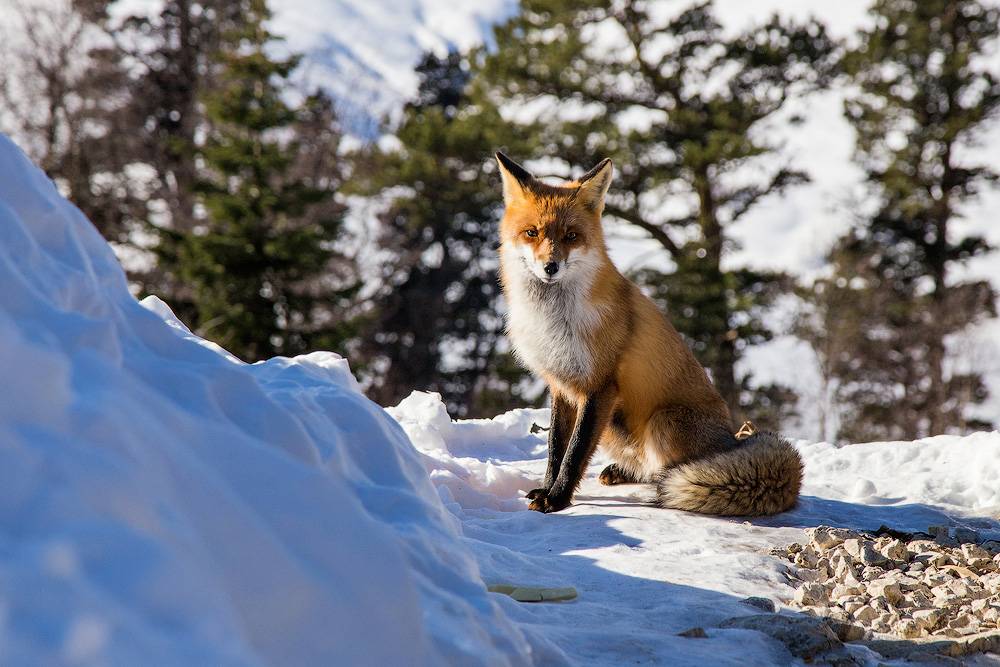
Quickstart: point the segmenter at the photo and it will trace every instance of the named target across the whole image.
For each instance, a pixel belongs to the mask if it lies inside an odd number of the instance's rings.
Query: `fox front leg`
[[[606,389],[587,396],[577,409],[574,430],[562,459],[555,479],[546,492],[540,489],[529,505],[530,509],[547,513],[561,510],[569,505],[573,495],[583,476],[587,465],[596,448],[600,435],[608,423],[614,401],[613,390]]]
[[[527,498],[533,500],[548,493],[558,474],[569,438],[572,432],[576,414],[576,407],[555,390],[552,390],[551,409],[551,418],[548,439],[548,456],[545,476],[541,487],[528,491]]]

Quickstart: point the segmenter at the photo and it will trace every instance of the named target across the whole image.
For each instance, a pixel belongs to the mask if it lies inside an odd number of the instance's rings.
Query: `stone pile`
[[[792,604],[811,614],[827,618],[843,640],[847,641],[878,638],[929,639],[966,638],[983,633],[995,634],[1000,628],[1000,541],[982,541],[975,531],[961,528],[931,527],[927,533],[905,534],[887,530],[880,535],[824,526],[807,529],[810,540],[807,544],[795,543],[772,552],[796,565],[790,574],[798,580]]]

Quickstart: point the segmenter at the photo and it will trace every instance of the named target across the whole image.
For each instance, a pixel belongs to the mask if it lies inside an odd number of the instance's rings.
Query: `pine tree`
[[[948,373],[946,339],[995,314],[996,293],[986,281],[960,280],[955,269],[990,250],[982,236],[960,235],[955,225],[963,205],[974,199],[983,187],[997,180],[996,172],[961,155],[963,148],[973,145],[1000,109],[1000,80],[982,67],[983,55],[997,45],[1000,10],[973,0],[879,0],[873,5],[874,27],[861,35],[860,45],[844,61],[859,92],[846,104],[846,113],[857,133],[857,156],[878,203],[874,215],[851,232],[838,249],[852,273],[840,275],[857,286],[866,323],[855,353],[855,364],[881,373],[867,380],[852,372],[840,379],[856,389],[849,398],[852,413],[845,427],[856,433],[912,438],[967,427],[967,407],[985,398],[985,388],[978,373]]]
[[[767,24],[731,39],[725,36],[708,3],[700,3],[667,20],[657,19],[658,9],[650,3],[553,0],[525,0],[520,14],[496,30],[497,52],[482,56],[479,94],[499,104],[519,105],[538,97],[548,100],[554,110],[543,114],[532,127],[539,133],[540,155],[557,156],[583,168],[605,155],[614,158],[618,176],[606,209],[608,215],[642,229],[659,243],[676,268],[670,276],[647,270],[639,276],[669,305],[669,314],[711,371],[714,381],[736,416],[757,417],[761,397],[747,392],[751,379],[737,376],[736,366],[746,347],[768,339],[772,334],[761,315],[784,279],[779,275],[762,271],[732,271],[724,260],[735,245],[729,230],[762,199],[806,180],[806,175],[788,166],[768,169],[762,157],[774,154],[775,147],[751,132],[760,123],[781,110],[789,93],[823,84],[831,70],[834,47],[819,24],[794,25],[772,18]],[[736,169],[765,176],[734,181],[728,176]],[[773,386],[767,393],[772,403],[788,393]],[[663,210],[684,209],[668,217]]]
[[[108,41],[109,37],[103,29],[105,4],[97,0],[60,0],[49,3],[13,4],[10,23],[0,38],[0,129],[9,133],[109,241],[125,244],[149,213],[141,188],[125,171],[132,160],[139,131],[131,126],[125,90],[129,79],[124,65],[104,48],[86,48],[88,43]]]
[[[394,131],[400,147],[389,150],[374,149],[358,159],[355,188],[386,202],[385,210],[378,216],[376,240],[379,255],[385,257],[362,345],[362,355],[370,367],[368,395],[385,406],[396,402],[417,388],[440,392],[452,414],[459,416],[491,415],[524,403],[521,384],[526,374],[512,360],[502,329],[497,272],[498,223],[501,204],[498,182],[488,176],[495,171],[491,153],[509,140],[503,136],[503,123],[494,108],[471,105],[465,93],[469,67],[463,55],[452,53],[444,58],[428,53],[417,68],[421,83],[415,99],[405,108],[402,122]]]
[[[295,354],[319,343],[331,347],[340,342],[337,329],[345,324],[329,307],[347,299],[354,287],[349,280],[334,280],[330,265],[337,257],[333,246],[341,230],[341,209],[331,205],[337,183],[328,178],[329,169],[312,176],[300,157],[313,150],[297,130],[319,118],[329,120],[332,104],[322,98],[311,98],[299,109],[284,100],[288,78],[298,61],[295,57],[276,59],[266,52],[274,37],[263,27],[270,15],[263,0],[246,0],[240,3],[241,25],[223,33],[217,57],[218,73],[214,88],[203,93],[208,138],[198,149],[205,167],[196,184],[197,201],[204,207],[205,215],[191,230],[165,229],[158,250],[162,266],[191,289],[194,307],[193,329],[249,361],[276,354]],[[334,159],[335,146],[327,146],[327,161]]]

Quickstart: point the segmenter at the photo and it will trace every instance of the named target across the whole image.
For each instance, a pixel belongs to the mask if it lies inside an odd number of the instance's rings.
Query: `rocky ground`
[[[874,534],[824,526],[808,529],[810,543],[777,548],[773,553],[794,563],[791,573],[799,583],[791,604],[810,614],[824,618],[841,640],[863,642],[883,654],[916,651],[955,656],[978,652],[997,651],[1000,646],[1000,541],[982,541],[975,530],[933,526],[925,533],[903,533],[883,528]]]

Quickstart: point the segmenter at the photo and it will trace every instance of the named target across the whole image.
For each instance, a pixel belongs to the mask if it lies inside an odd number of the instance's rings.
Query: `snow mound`
[[[458,521],[441,503],[416,450],[396,422],[360,393],[345,360],[327,352],[248,365],[189,332],[157,298],[136,303],[110,247],[6,137],[0,137],[0,362],[6,386],[0,406],[0,649],[3,664],[144,664],[154,655],[158,665],[359,664],[522,664],[539,645],[513,625],[483,585],[474,556],[463,542]]]
[[[545,440],[531,432],[537,426],[548,426],[549,410],[516,409],[492,419],[452,420],[439,394],[415,391],[398,405],[387,410],[402,426],[418,450],[424,454],[425,466],[444,503],[458,515],[465,509],[486,508],[509,511],[523,510],[525,506],[521,498],[525,492],[539,485],[537,481],[502,463],[544,457],[546,450]]]

